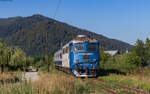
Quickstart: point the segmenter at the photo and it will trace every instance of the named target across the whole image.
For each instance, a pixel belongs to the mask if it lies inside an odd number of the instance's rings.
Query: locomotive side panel
[[[62,57],[62,66],[68,68],[70,68],[69,59],[69,54],[63,54]]]
[[[69,68],[70,68],[70,63],[69,50],[69,43],[68,45],[63,47],[62,62],[62,67]]]
[[[60,50],[54,54],[54,65],[56,66],[60,66],[61,68],[62,64],[62,51]]]

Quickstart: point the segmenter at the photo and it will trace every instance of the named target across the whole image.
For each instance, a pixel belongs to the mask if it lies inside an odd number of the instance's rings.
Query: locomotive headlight
[[[96,66],[92,66],[92,69],[96,69]]]
[[[76,59],[76,62],[79,63],[79,59]]]
[[[92,69],[94,69],[94,66],[92,66]]]
[[[96,62],[96,59],[93,59],[93,62]]]

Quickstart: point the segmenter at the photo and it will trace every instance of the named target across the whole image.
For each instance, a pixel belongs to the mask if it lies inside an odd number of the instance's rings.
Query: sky
[[[83,29],[89,30],[96,33],[101,34],[105,36],[113,39],[117,39],[128,43],[134,45],[137,39],[140,39],[144,41],[148,37],[150,37],[150,0],[61,0],[61,3],[58,11],[57,12],[55,19],[72,25]],[[54,18],[55,11],[59,0],[0,0],[0,18],[5,18],[19,16],[31,16],[34,14],[41,14],[48,17],[53,18]]]

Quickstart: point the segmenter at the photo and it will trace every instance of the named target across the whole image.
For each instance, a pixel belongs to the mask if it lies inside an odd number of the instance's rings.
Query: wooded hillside
[[[27,54],[27,55],[34,56],[44,55],[45,53],[45,39],[46,31],[48,31],[48,37],[49,49],[49,53],[54,52],[60,48],[60,44],[62,43],[64,44],[71,40],[79,34],[84,34],[95,38],[101,43],[99,44],[109,50],[117,49],[121,51],[121,52],[125,52],[127,49],[131,49],[133,47],[129,44],[118,40],[108,38],[102,35],[94,33],[90,31],[81,29],[67,24],[62,22],[57,21],[47,17],[40,15],[32,15],[34,16],[26,17],[20,17],[6,18],[0,19],[0,39],[4,40],[8,45],[17,46],[23,49]]]

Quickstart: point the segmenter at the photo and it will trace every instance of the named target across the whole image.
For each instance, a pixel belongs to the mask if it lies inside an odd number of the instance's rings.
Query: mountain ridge
[[[100,34],[97,34],[93,32],[83,29],[81,29],[65,23],[63,22],[57,21],[53,19],[49,18],[39,14],[35,15],[26,17],[18,17],[4,18],[0,19],[0,39],[4,40],[8,45],[13,46],[17,46],[23,49],[27,54],[27,55],[34,56],[44,55],[45,53],[45,35],[47,31],[48,33],[49,50],[49,54],[53,52],[54,52],[60,48],[60,44],[62,43],[64,44],[68,42],[78,35],[81,34],[87,35],[92,37],[96,39],[100,42],[100,46],[102,46],[109,50],[120,50],[121,52],[125,52],[126,50],[130,50],[132,47],[133,46],[129,44],[115,39],[111,39]]]

